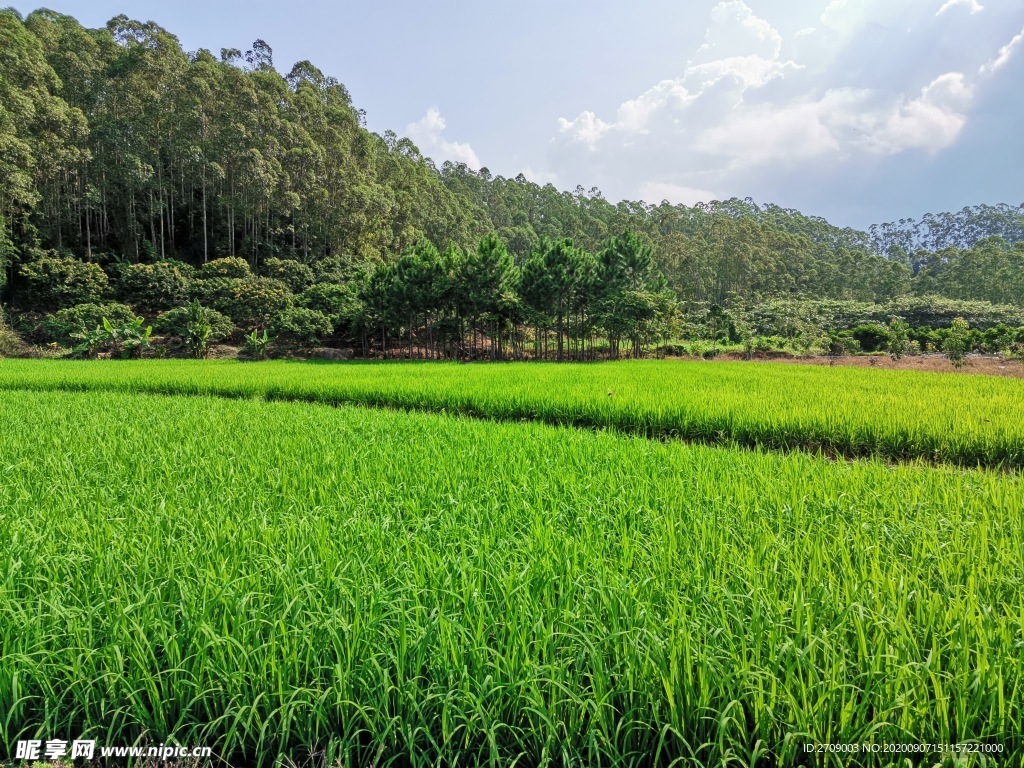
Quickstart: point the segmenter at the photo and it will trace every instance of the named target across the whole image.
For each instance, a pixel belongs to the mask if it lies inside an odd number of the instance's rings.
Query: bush
[[[966,360],[966,354],[970,348],[970,326],[963,318],[957,318],[952,323],[942,348],[948,358],[954,367],[958,369],[963,366]]]
[[[195,276],[195,269],[181,262],[171,260],[152,264],[139,264],[125,265],[119,268],[120,295],[127,303],[149,310],[162,310],[177,306],[187,301],[192,281]]]
[[[158,331],[180,337],[186,348],[197,357],[205,359],[211,345],[224,339],[234,331],[234,325],[228,317],[215,310],[201,306],[198,301],[193,301],[189,305],[171,310],[158,317],[154,324]]]
[[[333,332],[333,326],[327,316],[320,311],[302,308],[291,308],[275,318],[271,325],[271,332],[281,338],[301,344],[317,344],[322,337],[330,336]]]
[[[863,350],[862,349],[860,342],[850,336],[848,331],[830,335],[826,351],[828,356],[833,357],[838,357],[855,354]]]
[[[991,353],[999,353],[1009,350],[1013,345],[1016,339],[1017,332],[1013,329],[1003,324],[999,324],[980,333],[980,345],[983,351]]]
[[[890,331],[882,325],[871,323],[873,324],[862,324],[852,329],[850,336],[856,340],[860,345],[862,350],[866,352],[876,352],[886,349],[890,341]]]
[[[320,311],[331,321],[336,333],[342,331],[350,333],[365,311],[365,307],[358,294],[358,286],[322,283],[311,286],[297,297],[297,304],[308,309]]]
[[[47,328],[53,339],[65,345],[73,342],[73,334],[94,330],[102,327],[104,318],[114,325],[120,327],[135,321],[136,315],[130,307],[119,303],[85,303],[61,310],[47,320]]]
[[[239,257],[226,257],[210,261],[201,268],[197,276],[202,279],[215,278],[246,278],[252,275],[247,261]]]
[[[264,261],[260,272],[263,276],[279,280],[288,285],[293,292],[300,293],[314,282],[314,272],[310,267],[297,261],[288,259],[269,258]]]
[[[24,348],[23,342],[16,332],[11,328],[2,314],[0,314],[0,358],[5,357],[15,356],[21,353]]]
[[[251,276],[244,279],[222,277],[195,281],[192,298],[199,300],[202,305],[214,309],[230,318],[236,325],[245,330],[267,327],[273,319],[293,306],[294,296],[283,282],[269,278]]]
[[[910,353],[909,325],[900,318],[894,317],[890,319],[889,330],[889,338],[887,344],[887,350],[891,358],[895,361]]]
[[[108,277],[99,265],[82,261],[72,257],[59,258],[49,256],[21,265],[19,272],[25,283],[25,297],[31,305],[41,309],[57,309],[101,300],[108,291],[109,283]]]

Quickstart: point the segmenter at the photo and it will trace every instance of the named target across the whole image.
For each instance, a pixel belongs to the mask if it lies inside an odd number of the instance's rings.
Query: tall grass
[[[550,423],[614,428],[633,433],[771,448],[823,450],[845,456],[877,455],[898,460],[919,458],[968,466],[1024,467],[1024,381],[991,377],[768,364],[635,361],[590,365],[524,364],[492,365],[363,363],[329,364],[272,362],[256,364],[204,361],[36,361],[0,360],[0,388],[83,389],[263,397],[337,403],[357,403],[470,414],[495,419],[531,419]]]
[[[0,741],[90,735],[112,745],[142,739],[209,745],[232,764],[269,765],[282,754],[298,760],[314,749],[345,765],[809,765],[804,742],[989,742],[1004,745],[1003,760],[1021,760],[1024,713],[1024,481],[1018,475],[864,462],[834,463],[804,455],[732,450],[528,424],[493,424],[438,415],[221,399],[0,391]],[[207,373],[258,388],[260,375],[320,370],[282,366],[241,370],[230,366],[130,368],[120,371]],[[858,756],[856,764],[892,764],[892,755]],[[98,377],[105,367],[71,369]]]

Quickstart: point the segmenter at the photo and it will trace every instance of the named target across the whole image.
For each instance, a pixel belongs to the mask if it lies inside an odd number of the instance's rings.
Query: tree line
[[[279,72],[270,45],[260,39],[248,50],[184,51],[175,35],[155,24],[119,16],[100,29],[86,29],[72,17],[41,9],[23,18],[11,9],[0,11],[0,278],[4,300],[17,312],[54,312],[115,300],[150,318],[195,300],[247,330],[294,326],[301,312],[322,338],[328,321],[333,334],[370,350],[403,344],[417,354],[448,355],[463,347],[498,355],[591,356],[598,341],[614,353],[669,333],[688,305],[735,307],[796,298],[882,303],[913,295],[1024,304],[1024,247],[1021,243],[1020,209],[983,207],[949,217],[929,217],[916,228],[905,222],[860,232],[788,209],[736,199],[692,206],[607,201],[598,189],[566,191],[447,162],[438,167],[407,138],[370,132],[344,85],[305,60]]]

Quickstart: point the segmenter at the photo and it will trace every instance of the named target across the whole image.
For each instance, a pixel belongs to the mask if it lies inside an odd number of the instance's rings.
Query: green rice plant
[[[338,404],[345,403],[465,414],[495,420],[535,420],[557,424],[613,429],[648,436],[788,450],[802,449],[849,457],[876,455],[891,460],[923,459],[969,466],[1024,468],[1024,381],[1009,378],[766,363],[712,363],[696,361],[626,361],[614,363],[466,365],[454,363],[301,363],[274,361],[255,367],[228,361],[145,360],[128,368],[116,362],[0,360],[0,388],[71,389],[257,397]]]
[[[16,739],[93,737],[110,744],[148,740],[210,745],[230,765],[268,766],[317,754],[338,765],[892,765],[889,753],[810,757],[804,743],[975,743],[1000,748],[999,765],[1018,765],[1024,753],[1020,724],[1024,719],[1024,481],[1017,474],[854,461],[653,441],[613,433],[524,423],[491,423],[444,415],[236,399],[83,392],[2,391],[0,446],[0,743],[12,753]],[[89,376],[117,369],[128,386],[154,382],[123,363],[81,368]],[[270,391],[272,378],[232,379],[237,396]],[[214,378],[237,367],[198,366]],[[934,766],[941,756],[930,752],[911,759]],[[605,399],[632,396],[628,381]],[[650,414],[626,408],[642,425]]]

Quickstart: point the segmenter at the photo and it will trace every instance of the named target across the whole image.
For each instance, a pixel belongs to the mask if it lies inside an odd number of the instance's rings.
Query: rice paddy
[[[175,360],[133,361],[7,361],[0,361],[0,388],[127,391],[172,394],[199,394],[371,405],[466,414],[496,420],[533,420],[556,424],[606,428],[653,437],[681,438],[718,444],[818,451],[849,457],[877,455],[885,458],[1016,469],[1024,467],[1024,380],[978,376],[768,364],[643,361],[597,364],[416,364],[348,363],[344,364],[203,362]]]
[[[1000,766],[1024,757],[1024,479],[1015,471],[1022,437],[1020,383],[974,377],[880,376],[878,371],[775,371],[767,366],[522,366],[63,363],[3,361],[0,375],[0,741],[85,735],[113,744],[148,740],[210,745],[230,765],[271,765],[283,759],[343,765],[891,765],[894,754],[807,753],[805,744],[998,744]],[[755,434],[763,447],[812,446],[822,435],[873,457],[840,463],[810,454],[646,439],[639,434],[686,434],[727,423],[725,441]],[[456,415],[326,406],[355,402],[533,421],[499,423]],[[1001,470],[886,462],[893,456],[1001,465]],[[579,430],[536,421],[616,426],[617,430]],[[968,754],[963,764],[983,764],[985,754]],[[913,754],[933,766],[941,753]]]

